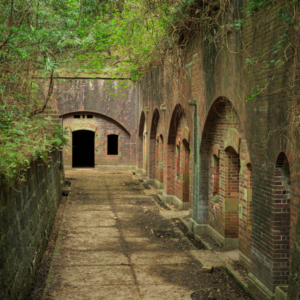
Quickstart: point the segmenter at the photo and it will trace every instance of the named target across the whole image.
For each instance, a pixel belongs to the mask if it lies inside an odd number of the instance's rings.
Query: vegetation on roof
[[[48,151],[62,146],[66,141],[60,129],[50,126],[53,122],[48,118],[41,116],[53,92],[53,79],[59,75],[59,69],[76,76],[82,73],[97,77],[97,74],[104,74],[111,78],[129,78],[133,81],[139,81],[150,67],[161,63],[171,68],[172,72],[179,72],[184,65],[185,56],[192,39],[201,33],[202,40],[213,44],[221,50],[228,48],[227,35],[228,31],[239,34],[256,13],[278,3],[272,0],[256,0],[247,2],[246,6],[238,6],[244,1],[218,0],[2,0],[0,4],[0,168],[0,174],[11,181],[22,177],[22,170],[27,168],[32,157],[41,157],[46,161]],[[248,57],[247,63],[250,67],[256,64],[262,64],[262,71],[277,68],[284,62],[284,52],[292,43],[289,34],[285,33],[274,42],[274,55],[280,57],[266,62],[265,53],[258,53],[257,57]],[[283,1],[278,12],[281,21],[289,28],[296,29],[294,8],[296,1]],[[41,98],[40,85],[35,78],[44,78],[48,85],[45,96]],[[252,94],[247,96],[249,101],[258,96],[266,87],[255,86]]]

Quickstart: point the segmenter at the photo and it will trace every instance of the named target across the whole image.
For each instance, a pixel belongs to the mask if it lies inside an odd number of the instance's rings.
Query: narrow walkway
[[[46,289],[44,293],[45,299],[65,300],[88,299],[106,299],[111,300],[124,299],[155,299],[190,300],[192,291],[201,290],[201,294],[224,291],[224,297],[206,299],[247,299],[244,294],[226,274],[223,270],[218,270],[211,273],[202,273],[201,268],[201,263],[190,254],[191,245],[171,230],[175,224],[159,215],[159,208],[155,205],[151,191],[144,188],[139,180],[135,180],[130,171],[102,172],[95,170],[74,169],[66,172],[66,177],[72,181],[72,192],[69,196],[54,255]],[[225,296],[225,289],[233,298]]]

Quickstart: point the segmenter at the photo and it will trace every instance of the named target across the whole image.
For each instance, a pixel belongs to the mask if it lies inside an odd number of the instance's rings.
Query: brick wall
[[[179,153],[175,151],[177,143],[179,147],[181,164],[183,164],[183,139],[176,143],[177,127],[173,129],[179,106],[183,110],[189,134],[190,164],[189,174],[191,183],[190,196],[193,200],[193,219],[199,224],[209,225],[225,238],[238,238],[240,252],[250,268],[249,287],[260,299],[269,299],[275,291],[276,285],[287,283],[292,250],[300,255],[294,247],[297,221],[300,186],[297,131],[292,126],[293,117],[298,115],[300,101],[298,89],[299,81],[293,82],[296,68],[292,47],[288,47],[286,53],[287,61],[280,67],[262,73],[262,65],[257,64],[249,68],[246,64],[246,58],[258,56],[259,51],[264,51],[266,64],[272,59],[274,42],[287,31],[287,25],[279,20],[278,9],[281,4],[271,6],[266,13],[256,13],[254,22],[248,22],[240,36],[229,30],[227,34],[228,45],[220,51],[215,44],[203,39],[201,33],[191,41],[180,74],[176,74],[165,66],[156,67],[148,72],[139,86],[139,114],[147,108],[147,125],[149,129],[156,108],[160,115],[158,126],[161,126],[164,143],[164,167],[163,172],[164,192],[169,195],[183,195],[182,186],[176,179],[176,160]],[[280,153],[284,154],[289,165],[290,173],[290,207],[283,197],[284,186],[273,183],[280,168],[276,167]],[[271,78],[273,82],[252,102],[246,103],[247,95],[251,94],[253,87],[265,85]],[[194,182],[193,166],[196,155],[200,155],[197,164],[199,181]],[[219,190],[217,193],[217,169],[214,156],[219,159]],[[232,199],[233,210],[226,211],[226,206]],[[189,100],[196,101],[196,107],[188,105]],[[199,132],[194,132],[196,120]],[[244,45],[248,45],[247,51],[242,51]],[[228,153],[229,147],[233,148],[234,152]],[[155,162],[148,160],[149,167]],[[286,227],[290,223],[289,235]],[[244,1],[235,1],[241,5]],[[199,149],[193,147],[198,144]],[[278,236],[282,242],[278,243]]]
[[[95,167],[106,165],[122,165],[129,166],[131,163],[131,150],[130,143],[131,139],[130,135],[126,129],[115,121],[99,114],[91,113],[71,113],[63,117],[63,128],[68,129],[69,145],[64,147],[63,151],[65,167],[72,167],[72,147],[73,143],[72,136],[72,132],[79,130],[87,130],[95,132],[95,145],[94,154],[95,160]],[[107,149],[108,147],[108,135],[113,134],[118,135],[118,155],[108,155]],[[94,117],[92,118],[87,118],[87,115]],[[80,118],[74,118],[74,116],[80,116]]]
[[[136,115],[137,111],[137,102],[138,90],[128,81],[115,80],[85,79],[61,79],[55,81],[54,94],[51,100],[51,105],[63,119],[63,127],[77,126],[80,131],[80,124],[88,127],[95,132],[95,165],[121,165],[136,166],[137,148],[137,119]],[[115,134],[119,135],[119,156],[106,155],[107,134]],[[66,165],[72,166],[72,152],[71,148],[66,147],[64,151],[65,161]],[[73,114],[82,115],[92,114],[94,119],[74,119]]]
[[[239,248],[242,253],[249,259],[251,259],[252,234],[252,168],[251,163],[247,163],[244,159],[243,164],[243,168],[240,174],[240,183],[242,188],[240,190],[239,213]],[[249,268],[249,265],[244,266]]]

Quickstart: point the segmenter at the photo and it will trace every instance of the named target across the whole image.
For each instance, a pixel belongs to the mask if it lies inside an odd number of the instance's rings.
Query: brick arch
[[[253,219],[253,252],[260,254],[252,257],[252,262],[251,273],[263,283],[269,290],[274,292],[277,285],[286,285],[287,281],[293,279],[293,275],[288,278],[289,264],[297,263],[297,269],[299,264],[298,259],[300,251],[294,246],[296,234],[296,226],[299,226],[299,218],[297,218],[299,209],[300,188],[299,173],[299,159],[298,155],[299,144],[294,144],[292,140],[297,141],[293,132],[286,131],[277,138],[272,138],[266,146],[266,162],[262,167],[265,171],[265,180],[259,182],[260,176],[255,173],[253,191],[254,191],[253,202],[254,206]],[[288,165],[290,174],[290,208],[286,207],[286,203],[282,203],[283,199],[283,186],[281,178],[281,173],[282,163],[285,159]],[[280,226],[280,212],[282,212],[282,225],[285,226],[284,223],[289,223],[289,241],[285,245],[278,243],[278,237],[286,236],[287,230]],[[282,251],[289,243],[289,253],[282,253]],[[262,265],[262,261],[268,261],[268,267]],[[287,209],[290,209],[290,215],[285,214]],[[262,214],[266,220],[262,222]],[[286,220],[290,219],[290,221],[284,222],[284,218]],[[277,260],[281,257],[282,261]],[[258,184],[264,184],[257,187]],[[295,265],[291,268],[295,269]],[[263,231],[263,236],[260,235]]]
[[[191,192],[190,177],[191,173],[190,162],[190,145],[188,140],[185,136],[182,141],[183,154],[182,157],[182,173],[183,177],[182,182],[182,201],[185,202],[189,202],[189,208],[191,209],[193,208],[191,200]]]
[[[158,109],[155,109],[153,113],[152,122],[151,120],[150,136],[149,155],[149,178],[152,179],[156,179],[156,170],[158,162],[159,140],[158,142],[156,139],[157,129],[160,117]]]
[[[221,168],[221,161],[225,159],[225,148],[232,147],[239,152],[237,145],[241,143],[235,138],[238,136],[242,136],[241,124],[237,115],[237,113],[231,102],[226,97],[219,97],[211,105],[207,114],[203,129],[200,147],[200,173],[199,204],[201,208],[198,213],[197,220],[200,224],[206,224],[215,225],[210,221],[222,218],[221,211],[217,211],[217,207],[210,206],[211,196],[213,193],[212,187],[215,186],[210,181],[213,177],[211,173],[215,172],[212,159],[214,154],[220,161],[220,170]],[[222,234],[222,220],[215,222],[217,231]],[[228,135],[232,136],[231,141],[227,141],[226,139]],[[232,134],[228,133],[228,128],[230,128]],[[219,176],[215,175],[214,178]]]
[[[241,136],[237,129],[227,128],[229,129],[225,131],[224,136],[224,147],[225,151],[228,147],[232,147],[235,151],[236,153],[240,153],[241,137]]]
[[[156,108],[153,113],[153,115],[151,123],[150,135],[150,139],[155,139],[156,137],[157,129],[160,117],[160,115],[158,109]]]
[[[122,132],[119,130],[113,130],[109,129],[105,131],[104,130],[105,135],[113,135],[111,134],[117,135],[121,135]]]
[[[85,111],[78,111],[70,112],[60,115],[63,119],[66,117],[78,114],[80,115],[82,114],[86,114],[84,115],[91,114],[95,116],[93,117],[104,119],[114,124],[115,124],[123,130],[129,135],[131,136],[131,134],[129,130],[124,126],[124,124],[104,114],[96,113],[98,112],[83,110]],[[93,119],[87,119],[85,120],[89,120],[89,122],[82,126],[89,126],[86,124],[91,124],[91,127],[93,123]]]
[[[184,110],[180,104],[177,104],[174,109],[171,118],[166,146],[166,164],[165,168],[166,172],[166,182],[167,194],[170,195],[175,196],[174,201],[178,203],[183,209],[188,209],[189,196],[185,197],[185,193],[182,191],[187,190],[184,182],[188,180],[189,173],[188,171],[188,175],[184,174],[185,170],[185,161],[186,155],[185,147],[182,140],[185,140],[187,144],[190,142],[190,135],[187,121]],[[186,206],[184,202],[188,202]],[[189,158],[189,152],[188,155]]]
[[[299,169],[300,165],[299,164],[300,155],[298,150],[299,144],[295,144],[290,141],[299,140],[292,137],[292,132],[287,132],[285,136],[281,136],[277,141],[274,141],[272,147],[277,147],[279,153],[278,157],[284,153],[289,165],[290,171],[290,216],[290,230],[289,228],[290,237],[289,262],[285,257],[285,263],[289,265],[289,271],[291,274],[288,279],[289,289],[289,296],[293,299],[299,296],[299,287],[297,275],[297,270],[299,270],[299,259],[300,255],[299,244],[299,234],[298,232],[300,220],[299,213],[300,185],[299,174],[300,174]],[[276,153],[274,153],[273,159],[275,171],[278,166],[278,159],[276,159]],[[285,268],[287,269],[287,265]]]
[[[145,121],[146,123],[146,119],[144,111],[142,111],[141,114],[139,124],[138,136],[143,136]]]
[[[180,120],[185,117],[184,109],[182,108],[181,104],[177,104],[174,109],[172,115],[169,127],[168,142],[168,144],[174,144],[176,139],[177,134],[177,130],[179,125]]]
[[[272,155],[271,160],[272,161],[275,169],[278,165],[278,160],[284,154],[286,158],[289,165],[290,172],[291,176],[291,186],[290,190],[291,198],[290,200],[291,212],[290,235],[291,237],[290,243],[291,251],[293,250],[294,238],[296,234],[296,227],[299,205],[300,192],[299,173],[299,161],[300,155],[298,158],[298,148],[292,145],[290,141],[293,140],[289,133],[287,133],[286,136],[282,136],[278,139],[273,142],[270,148],[277,149],[277,153],[275,152],[271,152]]]
[[[165,162],[164,153],[164,139],[162,134],[157,134],[158,151],[157,156],[157,162],[158,162],[156,166],[155,177],[156,179],[160,184],[159,188],[160,186],[161,188],[163,187],[164,179],[164,164],[165,166],[164,160]]]
[[[96,132],[98,128],[98,126],[94,124],[73,124],[68,126],[71,132],[73,132],[81,130],[86,130]]]
[[[142,169],[143,165],[144,147],[144,139],[143,134],[144,136],[144,130],[146,122],[146,117],[144,111],[142,111],[140,116],[138,134],[138,140],[137,159],[137,165],[139,169]]]
[[[236,109],[231,102],[225,97],[219,97],[212,103],[207,114],[202,133],[200,148],[199,189],[198,208],[197,212],[194,216],[197,222],[204,225],[206,224],[211,228],[208,232],[219,242],[225,246],[229,243],[239,248],[239,237],[247,235],[241,230],[246,230],[246,228],[240,229],[240,223],[245,217],[247,225],[247,218],[250,208],[244,205],[244,214],[240,214],[245,187],[242,183],[244,181],[243,164],[244,160],[250,161],[248,150],[247,143],[243,135],[242,125]],[[251,243],[249,239],[245,239],[246,241],[245,248],[251,248]],[[250,251],[246,253],[245,261],[250,261]]]
[[[292,238],[290,233],[291,227],[291,180],[292,180],[290,167],[287,156],[283,151],[278,156],[276,160],[273,177],[272,194],[272,225],[270,234],[270,238],[272,242],[271,254],[274,260],[273,271],[273,282],[280,282],[281,285],[288,284],[291,253]]]

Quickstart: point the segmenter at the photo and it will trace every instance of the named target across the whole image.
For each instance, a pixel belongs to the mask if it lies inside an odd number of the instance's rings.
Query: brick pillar
[[[143,166],[143,136],[138,136],[138,149],[137,153],[138,159],[137,164],[139,169],[141,169]]]
[[[250,260],[251,258],[252,236],[252,167],[250,163],[245,166],[243,166],[242,171],[240,175],[240,189],[239,212],[239,249],[242,253],[244,255]],[[248,268],[250,266],[245,266]]]
[[[183,151],[182,164],[183,168],[182,185],[182,201],[185,202],[189,202],[190,198],[190,179],[189,174],[190,162],[189,157],[190,159],[190,151],[188,143],[187,143],[185,139],[182,144],[183,144]]]
[[[156,146],[157,140],[154,138],[150,138],[150,142],[149,157],[149,178],[151,179],[155,179],[155,174],[157,159],[157,144]]]
[[[199,195],[198,206],[197,217],[196,221],[200,224],[208,224],[209,216],[209,177],[210,157],[208,153],[203,149],[201,149],[200,152],[199,173]]]
[[[175,152],[175,167],[174,186],[174,194],[176,197],[182,201],[182,179],[183,175],[182,170],[182,157],[183,147],[182,143],[177,141],[177,145],[175,147],[176,151]]]
[[[167,183],[166,188],[167,188],[166,193],[168,195],[174,195],[174,190],[175,170],[174,166],[175,158],[175,145],[173,144],[167,144],[166,147],[166,174],[167,178],[166,183]]]
[[[148,155],[147,150],[147,134],[146,132],[143,136],[143,163],[142,167],[146,172],[147,174],[147,168],[148,160],[147,153]]]

